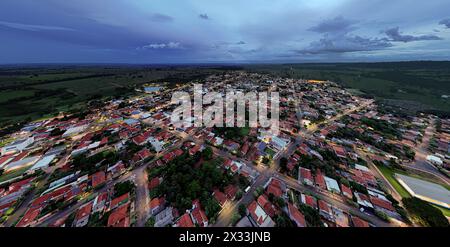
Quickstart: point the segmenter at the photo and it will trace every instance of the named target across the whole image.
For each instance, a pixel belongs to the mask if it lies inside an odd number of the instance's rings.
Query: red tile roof
[[[325,180],[320,170],[317,170],[315,180],[315,182],[320,188],[325,189],[326,189],[326,185]]]
[[[187,213],[186,213],[182,215],[178,221],[177,224],[178,227],[193,227],[195,226],[189,214]]]
[[[346,186],[342,184],[341,185],[341,190],[344,195],[350,197],[352,197],[352,193],[351,189]]]
[[[150,181],[148,186],[149,190],[151,190],[157,187],[160,183],[160,178],[158,177],[153,178],[151,181]]]
[[[305,201],[305,205],[306,204],[311,207],[316,208],[317,208],[317,203],[315,198],[309,195],[304,194]]]
[[[17,227],[24,227],[28,226],[37,219],[38,216],[40,212],[40,209],[28,209],[24,216],[22,218],[16,226]]]
[[[106,181],[106,176],[104,171],[99,171],[91,176],[92,183],[92,187],[96,188],[99,184],[100,185]]]
[[[89,215],[90,215],[92,209],[93,203],[94,202],[90,202],[86,204],[79,208],[78,212],[77,210],[76,218],[75,218],[77,221],[80,220],[85,217]]]
[[[281,188],[281,183],[280,181],[276,179],[272,179],[270,183],[267,188],[267,191],[266,191],[268,195],[272,194],[277,197],[280,197],[283,193],[282,189]]]
[[[369,227],[369,225],[367,221],[363,220],[358,217],[354,216],[352,216],[352,220],[354,227]]]
[[[119,204],[128,200],[129,198],[129,193],[125,193],[127,194],[124,194],[118,197],[113,199],[110,204],[110,208],[114,208],[119,205]]]
[[[160,197],[162,198],[153,198],[150,202],[150,208],[151,210],[155,209],[159,207],[165,203],[165,201],[164,197]]]
[[[231,185],[226,186],[224,189],[224,191],[226,195],[229,199],[233,199],[236,195],[236,194],[238,191],[239,190],[237,186],[233,185],[229,184]]]
[[[18,155],[13,158],[10,162],[11,163],[21,160],[26,157],[29,153],[30,152],[25,151],[18,154]]]
[[[390,211],[395,212],[395,208],[392,206],[391,202],[378,198],[379,197],[370,196],[370,200],[374,206],[380,207],[386,209]]]
[[[313,177],[311,171],[308,169],[302,167],[301,166],[300,171],[301,178],[309,180],[312,182],[313,182]]]
[[[192,212],[191,214],[194,219],[199,226],[202,227],[206,227],[208,223],[208,219],[205,213],[200,207],[196,207]]]
[[[306,225],[305,217],[304,216],[292,203],[288,203],[288,209],[290,217],[295,221],[298,227],[305,227]]]
[[[319,206],[319,209],[325,212],[330,213],[331,213],[331,209],[328,203],[324,202],[326,201],[319,200],[318,202]]]
[[[119,207],[112,212],[109,217],[108,220],[107,226],[110,227],[128,227],[130,222],[129,218],[129,214],[128,210],[129,206],[129,203],[127,203]]]
[[[221,205],[222,205],[226,202],[227,198],[225,194],[220,191],[216,189],[213,193],[215,198],[219,203]]]

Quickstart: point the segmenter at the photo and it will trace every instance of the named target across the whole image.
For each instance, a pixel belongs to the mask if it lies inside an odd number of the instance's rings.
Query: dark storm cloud
[[[430,0],[409,5],[409,0],[377,0],[371,1],[349,0],[318,1],[302,0],[289,0],[267,1],[263,4],[258,0],[201,1],[191,0],[144,1],[134,0],[83,0],[71,1],[49,0],[0,0],[0,35],[2,43],[0,47],[0,63],[23,62],[120,62],[143,63],[149,62],[232,61],[267,61],[281,55],[326,61],[330,58],[360,59],[376,59],[416,58],[425,59],[439,56],[443,59],[450,59],[450,50],[448,46],[450,19],[447,11],[450,7],[450,0]],[[406,34],[390,28],[399,26]],[[412,42],[422,40],[429,43]],[[404,11],[406,4],[409,11]]]
[[[392,46],[392,44],[385,39],[371,38],[366,38],[358,36],[344,36],[337,39],[326,36],[319,40],[311,43],[308,48],[296,51],[299,53],[304,54],[317,54],[340,53],[345,53],[365,51],[370,51],[384,49]]]
[[[341,16],[340,16],[323,21],[317,25],[310,28],[307,30],[323,34],[322,38],[317,41],[312,41],[306,49],[296,50],[297,53],[306,54],[319,54],[342,53],[349,53],[354,52],[378,50],[390,47],[393,45],[387,40],[382,38],[373,38],[361,37],[361,36],[350,33],[358,28],[355,25],[358,21],[347,19]]]
[[[445,28],[450,28],[450,18],[447,18],[442,20],[438,23],[441,25],[445,25],[447,27]]]
[[[157,13],[153,14],[150,18],[152,21],[159,22],[171,22],[175,19],[174,18],[168,15],[163,14],[159,13]]]
[[[402,42],[406,43],[416,41],[436,40],[440,40],[443,39],[435,35],[419,35],[421,36],[405,35],[401,33],[400,34],[399,27],[395,27],[389,29],[383,32],[390,38],[391,41],[398,42]]]
[[[200,13],[199,18],[206,20],[209,20],[210,19],[208,15],[205,13],[206,14],[201,14]]]
[[[355,29],[353,25],[358,22],[352,20],[346,19],[342,16],[338,16],[333,19],[330,19],[323,21],[317,25],[310,28],[307,30],[322,33],[336,33],[341,32],[346,33],[351,31]]]

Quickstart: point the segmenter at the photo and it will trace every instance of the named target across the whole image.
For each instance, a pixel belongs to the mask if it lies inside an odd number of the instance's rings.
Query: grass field
[[[140,66],[51,66],[49,67],[26,67],[22,68],[12,67],[0,67],[0,126],[18,122],[34,120],[46,116],[50,116],[62,111],[85,108],[86,102],[95,99],[101,99],[105,97],[119,97],[134,93],[134,89],[146,83],[163,82],[185,82],[201,78],[214,73],[221,73],[229,67],[192,67],[187,66],[179,67],[159,66],[161,67]]]
[[[377,165],[378,168],[383,174],[389,182],[400,195],[402,198],[406,198],[411,197],[411,196],[401,184],[395,179],[394,175],[395,173],[399,173],[421,179],[424,179],[421,177],[416,175],[408,174],[404,172],[400,171],[395,171],[392,169],[388,167],[380,165]],[[430,205],[432,205],[440,210],[445,216],[450,217],[450,210],[433,204]],[[446,186],[444,186],[448,189],[450,188]]]
[[[330,80],[338,83],[347,88],[355,89],[369,96],[372,96],[395,109],[402,108],[407,111],[413,112],[418,111],[431,111],[440,112],[444,114],[450,114],[450,100],[442,98],[442,95],[450,95],[450,62],[404,62],[402,63],[393,63],[325,64],[295,64],[273,65],[252,65],[245,67],[250,71],[274,74],[278,76],[308,79]]]
[[[381,172],[384,176],[394,188],[400,195],[403,198],[407,198],[411,197],[411,196],[401,184],[399,183],[398,182],[394,176],[395,172],[396,174],[397,172],[390,168],[386,166],[382,165],[377,165],[377,167]]]

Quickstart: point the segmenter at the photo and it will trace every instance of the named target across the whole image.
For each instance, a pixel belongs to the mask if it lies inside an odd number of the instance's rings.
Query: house
[[[108,195],[107,192],[104,192],[100,194],[94,199],[92,211],[94,213],[98,212],[102,212],[105,208],[107,199],[108,199]]]
[[[153,198],[150,202],[150,213],[154,216],[160,212],[164,209],[165,199],[166,198],[162,197],[160,198]]]
[[[230,151],[234,151],[238,149],[239,148],[239,144],[235,142],[230,140],[227,140],[223,142],[223,143],[225,147],[226,148]]]
[[[340,158],[346,158],[346,152],[342,146],[338,145],[333,145],[331,146],[333,150],[337,157],[338,156]]]
[[[207,227],[208,225],[208,219],[205,213],[201,208],[201,206],[199,202],[197,201],[193,203],[193,209],[191,212],[191,216],[193,223],[201,227]]]
[[[89,217],[91,213],[93,206],[93,202],[90,202],[80,207],[77,212],[75,217],[74,224],[75,227],[83,227],[87,225],[89,220]]]
[[[309,195],[303,194],[301,194],[300,197],[300,199],[302,203],[311,207],[315,209],[317,209],[317,202],[315,198]]]
[[[373,207],[374,205],[374,209],[382,212],[391,217],[397,218],[399,215],[396,211],[391,202],[374,196],[370,196],[370,202],[371,200]]]
[[[329,221],[333,221],[333,213],[331,209],[331,205],[322,200],[318,200],[319,212],[319,214]]]
[[[270,217],[274,217],[275,215],[279,213],[278,209],[269,201],[265,194],[262,195],[261,195],[257,198],[257,202],[264,210]]]
[[[118,197],[113,199],[110,204],[109,208],[112,210],[119,206],[124,204],[125,203],[129,201],[129,192]]]
[[[17,182],[15,182],[9,185],[8,190],[8,194],[11,194],[15,192],[29,188],[32,184],[31,183],[34,179],[34,177],[30,177],[32,178],[25,179]],[[0,195],[2,194],[1,192]]]
[[[246,155],[249,149],[249,145],[248,142],[245,142],[242,147],[240,151],[241,155],[244,156]]]
[[[366,209],[370,210],[374,208],[368,196],[364,194],[357,192],[355,192],[355,198],[357,199],[357,203],[362,207],[365,209]]]
[[[369,223],[367,221],[363,220],[360,218],[356,216],[352,216],[351,218],[353,226],[354,227],[369,227]]]
[[[311,171],[311,170],[301,167],[298,169],[300,170],[299,175],[299,181],[307,185],[312,186],[314,185],[313,177]]]
[[[341,192],[338,184],[336,180],[328,177],[326,176],[324,176],[325,181],[327,189],[327,190],[331,192],[340,194]]]
[[[26,148],[35,142],[34,137],[29,137],[29,138],[17,140],[0,149],[1,155],[5,155],[14,153],[21,152]]]
[[[127,203],[120,206],[113,211],[111,213],[108,218],[107,226],[110,227],[130,227],[129,206],[131,204]]]
[[[138,162],[142,161],[151,156],[151,152],[146,148],[145,148],[141,150],[134,155],[132,159],[135,163]]]
[[[304,215],[291,203],[288,203],[288,209],[289,217],[296,223],[297,227],[306,227],[306,223]]]
[[[174,226],[177,227],[195,227],[195,226],[191,218],[189,213],[187,212],[181,216],[178,220]]]
[[[133,138],[134,145],[135,144],[140,146],[145,144],[146,142],[147,144],[147,138],[144,137],[146,136],[140,135],[139,135]]]
[[[273,194],[276,197],[280,197],[284,194],[285,188],[284,184],[279,180],[277,179],[271,178],[269,183],[266,188],[266,191],[267,195]]]
[[[193,147],[189,149],[189,153],[191,156],[195,154],[201,149],[201,145],[197,145],[199,144],[196,145]]]
[[[215,189],[213,193],[214,198],[216,199],[218,203],[222,206],[226,203],[227,199],[226,195],[222,192],[217,189]]]
[[[30,208],[29,208],[21,219],[17,224],[16,227],[26,227],[34,225],[36,222],[37,224],[38,217],[41,210],[41,208],[36,209]]]
[[[335,222],[337,227],[349,227],[349,219],[348,214],[340,209],[333,207],[332,209],[334,221]]]
[[[106,179],[106,175],[104,171],[99,171],[91,176],[91,185],[93,188],[97,188],[105,183]]]
[[[251,218],[257,226],[262,227],[274,227],[275,223],[271,218],[264,210],[256,201],[251,201],[253,202],[248,205],[247,209],[251,217]]]
[[[237,186],[231,184],[229,185],[224,188],[224,192],[227,198],[231,200],[234,200],[239,189]]]
[[[112,166],[111,166],[107,168],[108,178],[116,178],[121,175],[125,172],[125,163],[124,165],[123,161],[118,161],[117,163]]]
[[[171,207],[168,207],[166,208],[157,214],[155,216],[155,222],[154,227],[163,227],[172,223],[175,216],[174,215],[174,211],[175,209]]]
[[[315,183],[318,187],[322,189],[326,189],[326,186],[325,179],[320,170],[318,169],[316,173],[315,179]]]
[[[341,184],[341,191],[344,196],[349,199],[352,199],[353,198],[353,194],[350,188],[349,188],[343,184]]]
[[[160,185],[161,181],[162,183],[162,178],[156,177],[152,179],[151,179],[148,186],[149,190],[151,190],[155,188]]]
[[[289,139],[281,138],[277,136],[273,136],[271,139],[271,145],[275,148],[279,150],[283,150],[290,142],[290,140]]]

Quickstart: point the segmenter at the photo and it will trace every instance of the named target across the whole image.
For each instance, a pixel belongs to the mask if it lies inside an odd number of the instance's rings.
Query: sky
[[[35,63],[135,63],[139,64],[186,63],[266,63],[303,62],[360,62],[426,60],[450,60],[450,0],[429,0],[425,1],[409,0],[256,0],[10,0],[9,0],[0,0],[0,64]]]

